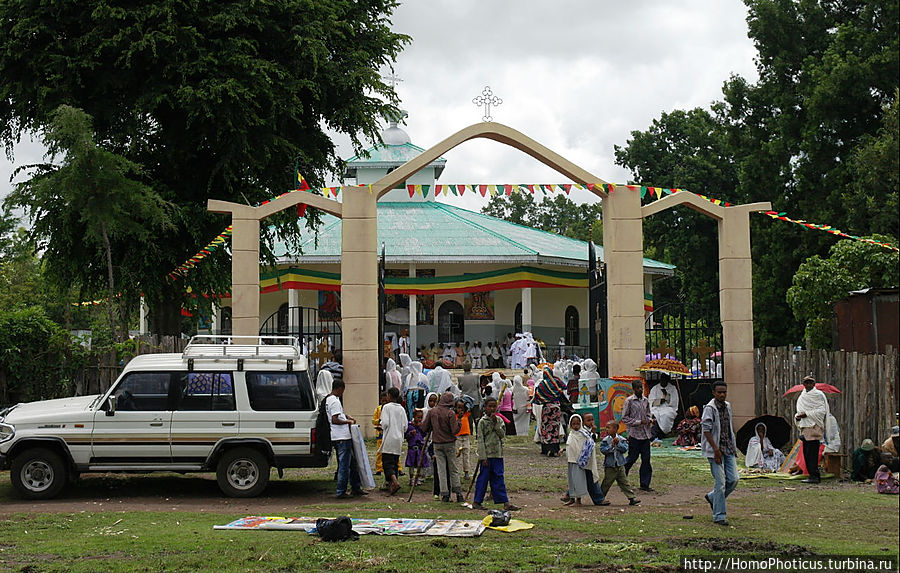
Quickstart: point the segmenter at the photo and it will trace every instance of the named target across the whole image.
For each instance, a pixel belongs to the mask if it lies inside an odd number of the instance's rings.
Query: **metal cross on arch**
[[[482,91],[481,95],[477,96],[472,100],[475,105],[484,106],[484,115],[482,119],[485,122],[491,122],[493,119],[490,114],[490,106],[498,106],[503,103],[502,99],[494,94],[489,86],[486,86]]]

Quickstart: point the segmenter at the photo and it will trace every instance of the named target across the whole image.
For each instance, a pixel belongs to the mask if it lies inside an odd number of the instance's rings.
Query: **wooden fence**
[[[865,354],[841,351],[795,351],[788,347],[768,347],[755,350],[755,399],[757,415],[768,414],[781,416],[793,424],[792,442],[799,437],[793,422],[797,394],[784,395],[787,389],[801,383],[805,375],[812,374],[817,381],[832,384],[841,390],[841,394],[827,394],[831,411],[837,420],[841,434],[841,453],[849,456],[865,438],[871,438],[878,446],[890,433],[890,429],[896,422],[898,409],[897,394],[898,368],[898,351],[889,347],[886,354]],[[846,468],[849,458],[844,458]]]
[[[91,395],[105,392],[117,378],[127,363],[132,357],[143,354],[182,352],[188,341],[182,337],[170,336],[143,335],[132,340],[134,346],[126,354],[125,359],[117,359],[116,352],[110,352],[99,355],[94,363],[86,365],[76,372],[73,378],[75,395]]]

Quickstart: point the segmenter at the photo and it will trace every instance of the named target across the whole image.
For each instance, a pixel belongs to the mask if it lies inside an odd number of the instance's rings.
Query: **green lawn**
[[[5,472],[0,480],[0,570],[19,571],[324,571],[435,571],[452,567],[467,571],[578,571],[675,570],[682,554],[760,554],[790,556],[821,554],[865,554],[897,556],[898,497],[875,494],[873,485],[834,483],[812,488],[795,482],[745,479],[729,502],[730,529],[711,524],[707,505],[699,497],[711,482],[705,459],[654,457],[654,495],[642,496],[644,504],[637,510],[623,506],[621,492],[612,492],[612,507],[563,508],[557,498],[565,487],[562,461],[540,457],[522,438],[512,440],[507,453],[507,480],[513,501],[526,506],[520,518],[535,524],[534,529],[509,534],[488,530],[479,538],[455,538],[362,536],[358,541],[331,545],[301,532],[267,531],[248,532],[214,531],[212,527],[244,516],[247,512],[230,512],[209,476],[121,476],[88,478],[68,495],[82,503],[94,499],[110,508],[122,500],[129,510],[74,511],[43,511],[3,512],[2,504],[16,501]],[[360,502],[336,503],[327,498],[332,491],[331,469],[287,471],[284,481],[273,478],[273,491],[264,500],[292,508],[275,515],[314,516],[473,518],[474,513],[455,504],[432,502],[429,495],[419,494],[411,504],[374,493]],[[207,503],[201,511],[166,511],[159,500],[175,490],[192,492]],[[142,499],[151,510],[142,511]]]

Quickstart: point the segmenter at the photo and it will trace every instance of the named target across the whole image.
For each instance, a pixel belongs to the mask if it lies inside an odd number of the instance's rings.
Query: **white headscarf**
[[[409,377],[411,372],[410,365],[412,361],[409,355],[404,353],[400,353],[399,356],[401,366],[400,370],[401,382],[401,392],[404,393],[410,388]]]
[[[394,387],[402,391],[402,383],[400,375],[397,371],[396,366],[396,362],[392,359],[389,358],[386,363],[385,371],[388,388]]]
[[[449,372],[441,367],[442,366],[438,365],[428,373],[428,383],[430,391],[438,393],[440,395],[449,390],[452,385],[452,378]]]
[[[500,393],[504,386],[504,383],[501,377],[499,372],[493,372],[492,375],[491,385],[492,389],[492,396],[499,401],[500,397]]]
[[[599,482],[599,474],[596,461],[596,449],[593,445],[593,440],[590,434],[590,431],[585,428],[582,418],[579,414],[573,414],[569,419],[569,433],[566,444],[566,454],[568,462],[578,464],[583,452],[588,444],[589,439],[591,442],[590,446],[591,452],[586,464],[583,469],[592,471],[592,477],[595,482]],[[581,423],[579,430],[571,430],[571,421],[577,417]]]
[[[514,404],[514,408],[521,411],[525,409],[528,401],[528,390],[524,385],[522,381],[522,377],[518,375],[513,376],[512,392]]]
[[[423,373],[423,367],[421,363],[422,362],[414,361],[410,363],[410,371],[411,369],[410,377],[408,381],[408,389],[420,388],[427,390],[428,388],[428,378]]]
[[[423,407],[421,409],[423,412],[423,421],[424,418],[432,408],[429,405],[429,399],[433,394],[438,400],[440,396],[435,392],[429,392],[425,398]]]
[[[814,386],[810,391],[803,390],[798,398],[796,406],[797,413],[804,412],[807,416],[796,422],[798,428],[803,428],[817,426],[824,430],[826,418],[829,412],[829,407],[825,393]]]
[[[328,370],[324,369],[320,369],[317,375],[316,386],[316,390],[317,400],[320,402],[332,391],[333,377],[332,373]]]

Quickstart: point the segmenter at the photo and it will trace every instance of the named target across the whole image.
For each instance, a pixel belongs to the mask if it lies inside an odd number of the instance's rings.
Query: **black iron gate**
[[[679,409],[680,414],[693,405],[701,407],[712,398],[711,383],[724,378],[721,323],[717,313],[690,308],[681,303],[670,303],[655,309],[646,319],[646,359],[665,358],[675,358],[691,369],[692,376],[678,379],[680,396]],[[651,374],[647,379],[650,386],[655,385],[655,377]]]
[[[281,336],[290,336],[295,337],[304,349],[304,353],[309,359],[310,376],[315,377],[319,367],[332,358],[334,350],[342,348],[342,339],[341,324],[339,320],[327,319],[323,320],[318,308],[302,307],[289,307],[285,303],[264,322],[260,330],[260,335]]]

